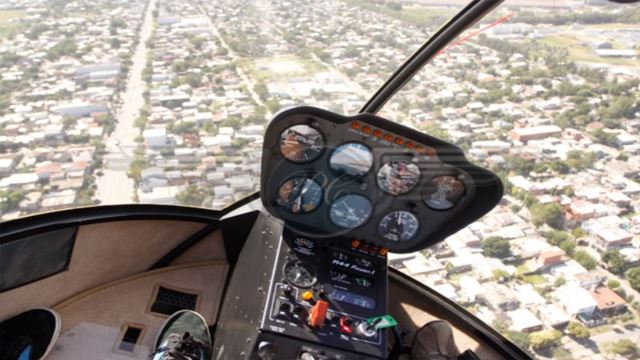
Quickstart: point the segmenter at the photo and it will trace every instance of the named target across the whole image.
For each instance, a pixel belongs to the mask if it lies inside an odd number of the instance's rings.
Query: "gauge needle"
[[[353,211],[353,209],[347,205],[345,201],[343,201],[343,205],[347,210],[353,217],[357,217]]]

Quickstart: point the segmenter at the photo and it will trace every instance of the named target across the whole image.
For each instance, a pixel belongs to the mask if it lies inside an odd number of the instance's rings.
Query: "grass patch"
[[[573,61],[602,63],[615,65],[638,66],[638,60],[619,58],[602,58],[597,55],[587,41],[575,35],[568,33],[560,33],[545,37],[539,41],[543,44],[552,47],[565,48],[569,53],[569,59]]]
[[[26,12],[22,10],[0,10],[0,38],[5,38],[13,33],[18,31],[22,29],[23,25],[17,20],[24,16]]]
[[[397,19],[411,23],[418,26],[425,26],[438,27],[442,25],[460,10],[459,8],[437,7],[411,6],[404,5],[401,10],[395,10],[385,5],[374,4],[367,0],[347,0],[347,3],[372,11],[380,13]]]
[[[254,78],[260,81],[268,82],[305,76],[328,70],[325,66],[310,59],[304,59],[294,55],[286,55],[266,58],[246,59],[238,61],[238,65],[248,72]]]
[[[529,284],[534,285],[540,285],[545,283],[546,282],[543,276],[538,274],[534,274],[534,275],[523,276],[523,281]]]

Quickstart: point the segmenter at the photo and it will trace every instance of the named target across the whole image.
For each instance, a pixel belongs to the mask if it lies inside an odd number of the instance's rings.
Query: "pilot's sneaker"
[[[175,313],[166,320],[157,336],[154,347],[153,360],[200,360],[209,359],[211,355],[211,340],[210,333],[205,320],[200,314],[190,310],[183,310]]]
[[[0,360],[33,360],[45,358],[49,353],[53,347],[59,335],[60,331],[61,323],[59,315],[53,310],[41,308],[32,309],[0,322]]]
[[[460,353],[454,341],[453,330],[448,322],[441,320],[436,320],[428,323],[418,330],[415,335],[411,349],[411,360],[452,360],[456,359]]]

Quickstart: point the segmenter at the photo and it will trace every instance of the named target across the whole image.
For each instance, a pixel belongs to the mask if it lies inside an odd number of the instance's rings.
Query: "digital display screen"
[[[375,301],[368,297],[337,289],[333,289],[328,296],[333,300],[346,303],[360,307],[368,309],[375,309]]]

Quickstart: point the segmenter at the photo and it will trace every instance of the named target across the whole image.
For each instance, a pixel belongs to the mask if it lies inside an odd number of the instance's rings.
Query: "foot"
[[[49,353],[53,347],[58,337],[60,331],[61,323],[59,315],[54,311],[49,309],[40,308],[36,309],[32,309],[0,322],[0,360],[33,360],[45,358]]]
[[[155,350],[153,354],[153,360],[204,360],[210,358],[212,349],[210,334],[206,321],[201,315],[193,311],[187,310],[183,310],[175,313],[168,318],[165,322],[156,338],[155,345]]]
[[[428,323],[418,330],[413,341],[411,356],[411,360],[452,360],[457,358],[459,351],[455,344],[451,326],[448,322],[441,320],[436,320]]]

